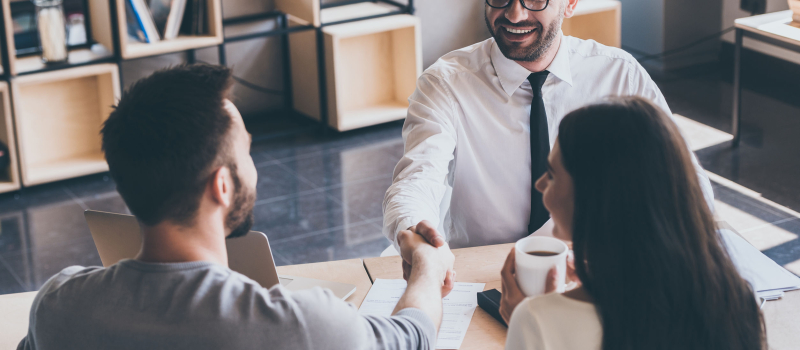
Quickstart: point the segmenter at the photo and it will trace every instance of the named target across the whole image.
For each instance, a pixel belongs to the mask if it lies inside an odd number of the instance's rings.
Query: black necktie
[[[530,137],[531,159],[531,210],[528,228],[528,233],[531,233],[539,229],[551,217],[542,202],[542,195],[534,187],[536,180],[546,171],[547,159],[550,149],[548,126],[546,113],[541,89],[549,73],[547,70],[541,72],[530,74],[528,78],[532,88],[533,96],[531,104],[530,117]]]

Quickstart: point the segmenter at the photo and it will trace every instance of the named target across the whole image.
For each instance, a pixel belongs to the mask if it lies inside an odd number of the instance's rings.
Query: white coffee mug
[[[526,296],[535,296],[545,294],[546,278],[550,269],[555,266],[557,271],[557,292],[564,292],[566,273],[566,263],[567,255],[569,250],[567,245],[562,241],[553,237],[539,236],[530,236],[517,241],[515,248],[516,279],[521,289]],[[555,254],[546,256],[542,255],[533,255],[529,252],[547,252]]]

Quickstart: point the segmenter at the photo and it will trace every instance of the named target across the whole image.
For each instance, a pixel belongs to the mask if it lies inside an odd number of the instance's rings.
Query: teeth
[[[534,29],[526,30],[521,30],[504,27],[508,32],[516,34],[524,34],[529,33]]]

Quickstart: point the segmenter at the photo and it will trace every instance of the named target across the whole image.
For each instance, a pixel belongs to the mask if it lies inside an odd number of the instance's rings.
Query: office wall
[[[640,51],[650,54],[655,54],[663,51],[664,43],[664,0],[621,0],[622,10],[621,22],[622,40],[622,45]]]
[[[451,51],[474,44],[491,36],[486,26],[484,17],[484,2],[472,0],[419,0],[414,3],[417,10],[416,15],[420,17],[422,22],[423,54],[423,63],[425,68],[434,63],[438,58]]]
[[[745,39],[744,44],[745,47],[795,63],[800,64],[800,54],[758,42],[753,42]],[[723,0],[722,24],[721,29],[725,29],[734,25],[734,20],[738,18],[750,16],[750,13],[743,11],[739,9],[740,0]],[[787,0],[767,0],[766,12],[775,12],[789,9]],[[735,43],[735,37],[733,32],[724,35],[723,40],[731,43]]]
[[[488,38],[489,34],[484,22],[482,1],[448,0],[416,0],[417,15],[422,21],[423,57],[425,69],[441,56],[448,52]],[[240,42],[226,45],[226,56],[228,65],[232,67],[235,75],[261,87],[276,90],[282,90],[283,82],[281,38],[279,37]],[[245,116],[257,116],[264,112],[281,108],[284,102],[283,97],[275,94],[266,94],[236,83],[233,89],[234,101]],[[127,86],[161,68],[178,64],[185,60],[185,54],[174,54],[123,62],[123,78]],[[224,17],[228,18],[274,10],[274,0],[222,0]],[[226,35],[230,36],[270,28],[276,24],[273,20],[264,22],[226,28]],[[196,51],[197,60],[212,63],[218,63],[217,47]]]
[[[656,54],[678,48],[719,31],[720,24],[721,0],[622,0],[622,46],[638,54]],[[719,43],[711,41],[662,59],[650,60],[643,63],[647,68],[657,70],[666,70],[716,60],[718,56]]]

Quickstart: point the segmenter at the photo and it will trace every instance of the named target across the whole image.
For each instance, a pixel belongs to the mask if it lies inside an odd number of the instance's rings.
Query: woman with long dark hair
[[[549,156],[549,170],[535,183],[555,224],[554,236],[573,243],[575,272],[582,286],[562,294],[554,293],[525,299],[515,280],[513,249],[503,270],[503,295],[501,314],[510,322],[506,349],[556,349],[653,350],[657,349],[750,350],[766,349],[763,319],[752,290],[737,272],[718,234],[712,214],[705,201],[685,142],[676,126],[666,114],[647,100],[629,96],[585,107],[568,114],[560,123],[558,139]]]

